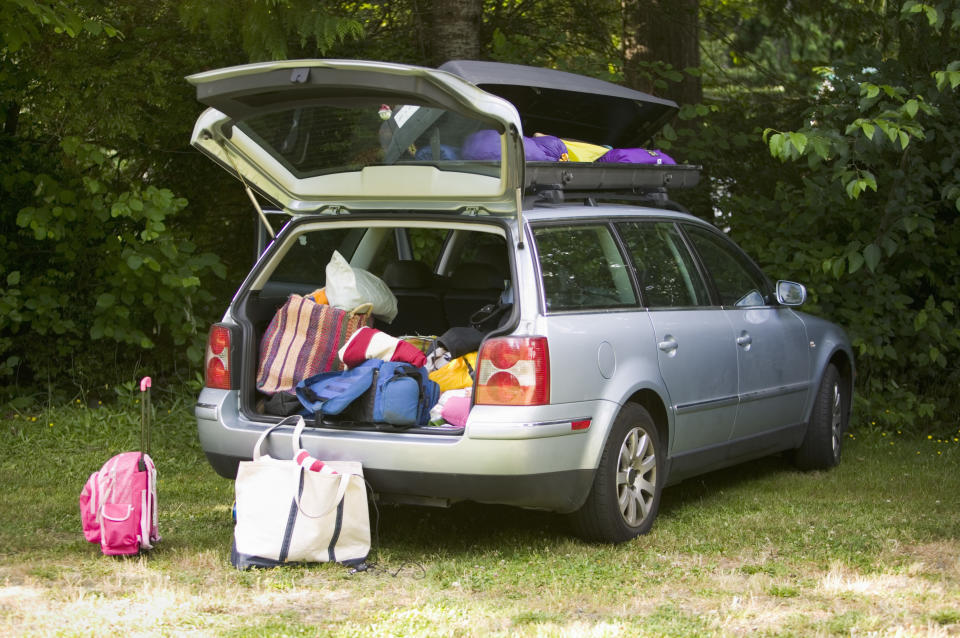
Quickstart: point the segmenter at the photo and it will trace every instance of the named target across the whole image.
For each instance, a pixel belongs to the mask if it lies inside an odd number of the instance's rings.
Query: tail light
[[[221,324],[214,324],[211,328],[209,333],[205,359],[205,387],[228,390],[232,389],[231,372],[231,333],[229,328]]]
[[[476,404],[493,405],[541,405],[549,403],[549,355],[546,337],[504,337],[489,339],[484,343],[478,355]]]

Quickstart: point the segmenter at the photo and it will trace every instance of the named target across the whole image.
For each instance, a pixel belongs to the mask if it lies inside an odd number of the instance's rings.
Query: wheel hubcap
[[[653,502],[657,478],[655,449],[647,432],[640,426],[629,431],[624,439],[619,452],[617,480],[617,488],[619,508],[624,521],[631,526],[639,526],[649,514]]]
[[[832,389],[831,420],[831,427],[832,445],[834,457],[838,458],[840,453],[842,430],[842,406],[841,391],[839,382],[835,382]]]

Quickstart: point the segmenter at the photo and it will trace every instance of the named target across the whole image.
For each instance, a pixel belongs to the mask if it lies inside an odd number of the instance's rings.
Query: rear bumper
[[[530,475],[496,476],[413,472],[364,468],[364,476],[381,499],[386,502],[445,506],[461,501],[507,505],[566,513],[575,511],[581,507],[590,489],[593,478],[593,470],[577,470]],[[228,478],[235,478],[237,465],[242,459],[207,452],[207,459],[217,472]]]
[[[453,436],[307,428],[302,437],[302,446],[319,459],[360,461],[375,492],[391,500],[413,502],[425,500],[442,503],[465,500],[568,512],[578,509],[586,499],[606,436],[616,412],[616,403],[601,401],[544,406],[524,407],[474,406],[463,435]],[[237,411],[235,393],[205,389],[196,408],[199,438],[210,463],[219,474],[233,478],[238,461],[251,459],[253,446],[267,422],[249,419]],[[290,458],[292,454],[291,428],[284,427],[270,436],[262,451],[276,458]],[[584,419],[590,419],[590,426],[580,430]]]

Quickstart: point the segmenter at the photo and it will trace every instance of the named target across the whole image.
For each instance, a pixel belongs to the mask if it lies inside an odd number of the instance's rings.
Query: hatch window
[[[391,105],[377,101],[351,100],[347,105],[320,104],[257,114],[239,123],[238,127],[298,179],[320,175],[361,169],[365,167],[404,164],[427,164],[442,169],[499,176],[500,137],[494,124],[443,109],[409,104]]]

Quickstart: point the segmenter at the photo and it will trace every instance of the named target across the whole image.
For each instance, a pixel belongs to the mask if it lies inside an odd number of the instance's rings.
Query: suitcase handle
[[[146,471],[146,467],[144,459],[144,455],[149,454],[150,442],[150,418],[151,414],[150,397],[150,390],[152,383],[151,377],[147,376],[142,379],[140,383],[141,399],[141,419],[140,448],[141,452],[138,464],[138,468],[140,472]]]

